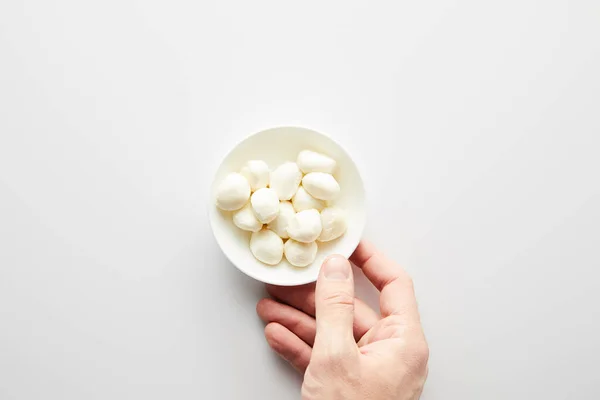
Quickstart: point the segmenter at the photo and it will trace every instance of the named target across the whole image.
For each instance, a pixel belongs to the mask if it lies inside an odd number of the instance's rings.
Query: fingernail
[[[345,280],[349,278],[350,274],[350,264],[346,259],[341,256],[332,256],[326,260],[324,267],[324,274],[325,278],[333,280]]]

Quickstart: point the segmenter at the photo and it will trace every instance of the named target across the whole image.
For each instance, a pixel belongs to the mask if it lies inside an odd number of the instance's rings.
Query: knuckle
[[[419,343],[415,348],[415,358],[420,361],[421,364],[427,364],[428,360],[429,360],[430,352],[428,344],[423,340],[419,342]]]
[[[414,281],[412,277],[405,271],[403,270],[399,270],[390,280],[387,284],[391,284],[395,283],[405,289],[414,289]]]
[[[426,368],[429,360],[430,351],[427,342],[424,340],[419,340],[413,344],[410,353],[410,364],[413,368],[417,369]]]
[[[354,307],[354,297],[348,293],[344,292],[337,292],[326,295],[323,299],[323,303],[330,306],[350,307]]]
[[[302,360],[303,356],[303,352],[301,348],[291,348],[286,358],[292,363],[295,364],[299,363]]]

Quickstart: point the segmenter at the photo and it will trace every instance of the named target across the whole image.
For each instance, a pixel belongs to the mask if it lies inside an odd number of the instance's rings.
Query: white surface
[[[246,134],[277,125],[313,126],[343,143],[358,162],[369,193],[386,193],[388,178],[396,182],[395,202],[369,203],[367,235],[414,275],[431,354],[431,371],[423,399],[599,399],[597,364],[600,351],[599,228],[600,2],[511,0],[500,2],[465,0],[422,2],[286,1],[34,1],[4,0],[0,6],[0,399],[298,399],[299,379],[269,352],[253,307],[263,288],[228,264],[212,236],[206,218],[209,185],[222,156]]]
[[[209,199],[208,214],[217,241],[230,261],[246,274],[260,281],[284,286],[305,284],[316,280],[321,264],[326,257],[334,253],[350,256],[358,244],[364,231],[365,223],[365,192],[362,178],[351,156],[337,143],[323,134],[307,128],[293,127],[278,127],[264,130],[250,136],[234,146],[224,158],[216,171],[212,186],[212,194]],[[306,148],[322,152],[336,159],[338,166],[335,176],[342,190],[334,203],[348,212],[348,228],[345,235],[336,240],[325,243],[318,243],[319,248],[316,259],[311,265],[301,268],[294,267],[284,258],[275,268],[267,267],[252,256],[248,247],[250,233],[237,229],[233,222],[230,214],[217,209],[212,203],[220,183],[229,173],[239,170],[250,159],[263,159],[273,169],[286,162],[294,161],[299,153]]]

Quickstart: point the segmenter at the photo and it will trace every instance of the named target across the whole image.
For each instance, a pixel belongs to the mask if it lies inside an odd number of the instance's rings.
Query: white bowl
[[[300,285],[316,281],[322,261],[331,254],[340,254],[348,258],[358,245],[365,225],[365,192],[362,180],[356,165],[348,154],[341,146],[325,135],[309,129],[297,127],[278,127],[259,132],[240,142],[223,160],[216,173],[211,189],[211,198],[209,202],[209,217],[213,233],[220,247],[227,257],[240,271],[257,280],[275,285],[290,286]],[[334,175],[341,188],[339,197],[335,204],[344,209],[347,215],[348,228],[343,236],[331,242],[318,242],[318,251],[315,261],[307,267],[300,268],[290,265],[285,258],[276,266],[268,266],[255,259],[249,248],[250,233],[239,229],[233,224],[231,213],[219,210],[215,204],[216,188],[229,172],[238,172],[247,161],[255,159],[266,161],[272,170],[285,161],[295,161],[299,152],[305,148],[325,154],[337,160],[337,167]]]

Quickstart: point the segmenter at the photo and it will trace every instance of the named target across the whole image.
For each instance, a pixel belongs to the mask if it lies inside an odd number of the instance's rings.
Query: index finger
[[[380,301],[380,308],[383,316],[398,315],[406,315],[412,317],[419,318],[413,284],[412,280],[405,270],[391,260],[387,258],[371,244],[365,241],[361,241],[350,259],[356,266],[360,268],[372,284],[381,292]]]

